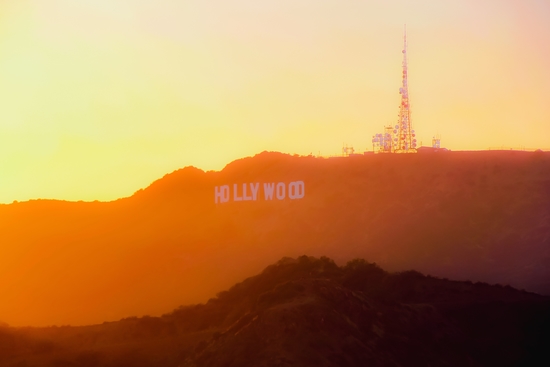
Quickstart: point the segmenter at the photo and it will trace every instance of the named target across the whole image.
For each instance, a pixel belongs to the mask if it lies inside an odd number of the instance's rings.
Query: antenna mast
[[[398,92],[401,94],[401,100],[398,123],[395,127],[394,134],[394,151],[400,153],[416,153],[416,145],[415,132],[412,127],[410,103],[409,97],[408,86],[407,54],[406,25],[405,27],[404,32],[404,47],[402,51],[403,55],[402,70],[402,85]]]

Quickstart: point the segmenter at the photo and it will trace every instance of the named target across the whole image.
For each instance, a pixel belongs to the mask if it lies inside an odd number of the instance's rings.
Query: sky
[[[268,150],[294,154],[337,155],[345,143],[360,152],[372,149],[371,137],[396,121],[400,99],[403,28],[407,26],[410,95],[413,125],[419,141],[428,146],[435,133],[441,135],[441,145],[453,150],[475,150],[502,147],[550,149],[550,67],[550,3],[546,0],[385,0],[361,1],[291,0],[0,0],[0,204],[39,198],[71,200],[109,200],[129,196],[165,174],[190,165],[206,170],[221,170],[228,162]]]

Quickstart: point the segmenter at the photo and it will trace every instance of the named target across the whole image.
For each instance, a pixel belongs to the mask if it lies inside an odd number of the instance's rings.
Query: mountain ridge
[[[304,255],[297,258],[283,258],[254,275],[217,294],[206,303],[182,306],[159,317],[130,317],[97,325],[75,327],[15,328],[0,326],[0,366],[47,366],[51,365],[84,366],[159,366],[362,366],[366,364],[377,366],[393,365],[506,366],[542,364],[549,359],[545,349],[550,341],[550,298],[503,286],[448,280],[426,276],[416,271],[388,273],[375,264],[361,259],[355,259],[340,267],[327,257],[318,258]]]
[[[542,152],[449,152],[441,154],[383,155],[327,159],[294,156],[267,152],[232,162],[219,172],[205,171],[190,166],[170,173],[130,197],[110,202],[65,202],[41,200],[0,206],[0,290],[5,296],[0,308],[0,317],[13,325],[84,324],[119,319],[128,315],[157,315],[180,304],[200,302],[281,257],[308,253],[314,256],[328,255],[340,264],[356,257],[369,258],[393,272],[413,268],[432,275],[457,279],[507,284],[550,295],[550,155]],[[306,195],[301,199],[243,201],[215,204],[215,186],[249,183],[288,182],[304,181]],[[193,284],[192,279],[201,279],[201,285]]]

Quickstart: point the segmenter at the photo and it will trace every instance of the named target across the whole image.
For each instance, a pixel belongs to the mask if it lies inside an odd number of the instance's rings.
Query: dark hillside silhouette
[[[329,159],[293,156],[266,152],[230,163],[221,172],[206,172],[189,167],[171,173],[130,197],[111,202],[72,202],[37,200],[0,206],[0,318],[12,325],[80,325],[115,320],[132,315],[158,315],[178,305],[200,302],[284,256],[296,257],[304,253],[331,256],[339,265],[358,257],[367,258],[392,272],[412,269],[439,277],[495,283],[550,295],[550,154],[545,152],[449,152],[441,154],[379,155]],[[260,200],[214,204],[215,186],[239,184],[290,182],[303,181],[306,193],[300,200],[264,200],[260,191]]]
[[[283,258],[260,273],[235,285],[203,304],[183,306],[160,317],[133,317],[98,325],[75,327],[19,328],[0,327],[0,366],[103,366],[107,367],[186,366],[378,366],[398,365],[411,366],[506,366],[547,365],[550,361],[547,349],[550,342],[550,298],[506,287],[477,283],[445,280],[427,276],[415,271],[388,273],[373,263],[358,258],[340,267],[327,257],[318,258],[301,256],[295,259]]]

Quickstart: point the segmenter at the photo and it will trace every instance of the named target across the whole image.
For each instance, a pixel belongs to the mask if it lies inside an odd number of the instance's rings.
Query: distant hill
[[[541,152],[505,152],[485,151],[398,155],[377,155],[327,159],[266,152],[230,163],[220,172],[205,172],[190,166],[167,175],[130,197],[111,202],[72,202],[37,200],[0,206],[0,319],[12,325],[80,325],[120,319],[132,315],[158,315],[181,304],[203,302],[211,296],[284,256],[296,257],[304,253],[330,257],[340,264],[357,257],[367,258],[392,271],[413,269],[439,277],[498,283],[550,295],[550,154]],[[304,198],[290,199],[287,191],[283,200],[265,200],[264,184],[280,183],[289,191],[291,182],[303,182]],[[215,189],[226,185],[230,191],[229,202],[215,204]],[[250,197],[257,183],[257,200],[234,201],[234,183],[238,187],[237,198]],[[248,183],[246,196],[241,185]]]
[[[425,276],[415,271],[388,273],[375,264],[357,258],[340,267],[328,258],[301,256],[296,259],[283,258],[257,275],[237,284],[203,304],[184,306],[160,317],[134,317],[99,325],[75,327],[20,328],[0,327],[0,366],[53,366],[112,367],[185,366],[189,367],[306,366],[510,366],[550,365],[550,356],[547,352],[550,345],[550,298],[511,288],[480,283],[452,281]]]

